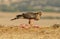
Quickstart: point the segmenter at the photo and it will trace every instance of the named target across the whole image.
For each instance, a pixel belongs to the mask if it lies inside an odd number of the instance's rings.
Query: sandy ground
[[[60,39],[60,26],[56,27],[57,26],[52,27],[54,26],[46,27],[42,27],[38,28],[30,27],[29,29],[23,28],[18,27],[20,26],[16,26],[10,27],[11,26],[7,27],[4,27],[0,26],[0,39]]]
[[[17,15],[22,13],[20,12],[14,12],[16,13],[9,12],[11,13],[7,12],[0,12],[0,25],[8,25],[6,26],[11,25],[17,25],[24,24],[28,24],[28,20],[26,19],[20,19],[13,21],[11,21],[9,20],[13,18]],[[60,19],[59,20],[57,19],[40,19],[39,21],[35,21],[33,22],[34,24],[33,25],[45,26],[49,26],[55,24],[60,24]],[[52,16],[54,17],[59,16],[60,17],[60,14],[55,12],[43,12],[42,14],[42,18],[43,17],[47,16],[45,17]]]

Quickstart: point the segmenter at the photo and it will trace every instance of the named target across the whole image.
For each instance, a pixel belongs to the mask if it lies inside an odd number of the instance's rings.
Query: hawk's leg
[[[29,23],[31,27],[33,24],[33,19],[29,19]]]

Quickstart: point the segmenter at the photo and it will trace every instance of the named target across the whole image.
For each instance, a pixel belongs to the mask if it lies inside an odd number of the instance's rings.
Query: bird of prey
[[[18,19],[22,17],[24,18],[22,19],[29,19],[29,22],[27,22],[31,25],[32,20],[31,22],[32,19],[37,20],[39,20],[42,14],[42,12],[26,12],[28,13],[24,13],[20,15],[16,15],[16,17],[12,19],[11,20],[11,21],[14,20]]]

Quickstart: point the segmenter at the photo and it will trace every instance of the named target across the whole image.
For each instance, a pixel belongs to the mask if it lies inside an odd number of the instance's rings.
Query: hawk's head
[[[42,12],[37,12],[36,15],[36,20],[39,20],[42,14]]]
[[[41,11],[36,13],[36,14],[40,15],[41,17],[42,13]]]

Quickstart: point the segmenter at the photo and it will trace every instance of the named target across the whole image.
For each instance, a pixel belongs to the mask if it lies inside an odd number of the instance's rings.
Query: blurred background
[[[38,21],[36,21],[35,20],[34,25],[46,26],[50,26],[54,24],[60,24],[60,0],[0,0],[0,25],[17,25],[24,24],[28,24],[28,20],[26,19],[19,19],[14,21],[10,21],[10,19],[15,18],[16,15],[26,12],[35,11],[33,12],[42,11],[42,15],[40,20]]]
[[[0,0],[0,11],[7,12],[15,12],[28,11],[40,11],[40,10],[48,12],[60,12],[60,0]]]

